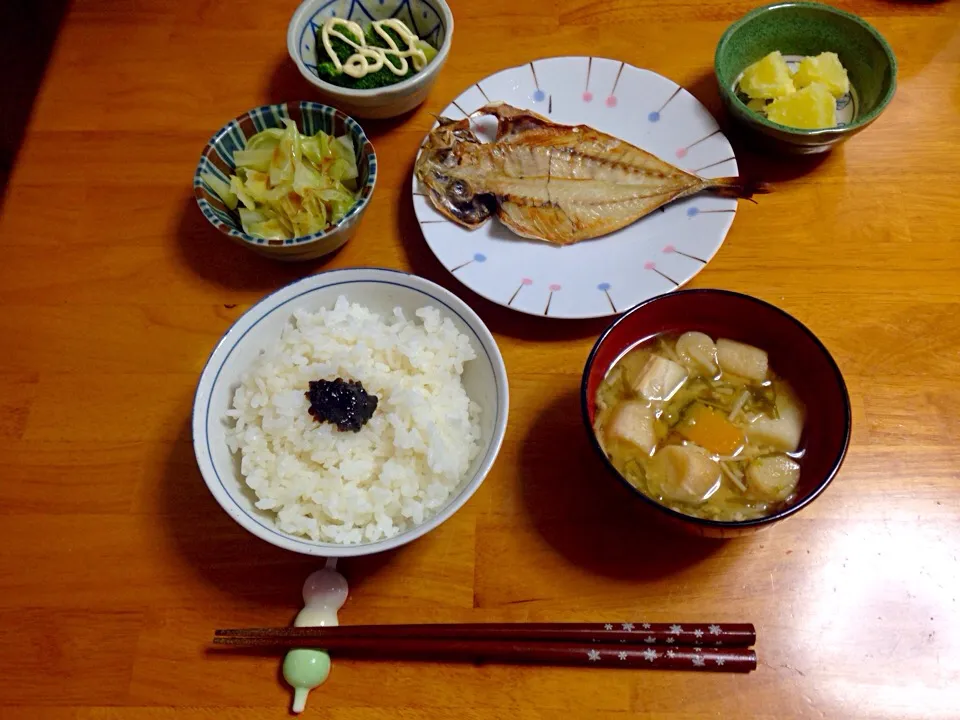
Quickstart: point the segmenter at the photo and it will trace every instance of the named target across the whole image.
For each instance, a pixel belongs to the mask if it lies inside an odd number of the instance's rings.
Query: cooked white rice
[[[433,516],[459,487],[480,449],[480,406],[470,400],[462,383],[464,364],[476,357],[468,338],[434,307],[417,309],[417,319],[407,320],[398,307],[387,319],[340,296],[332,310],[297,311],[274,347],[267,348],[241,380],[228,416],[235,424],[226,434],[230,450],[241,454],[241,473],[257,498],[256,507],[274,512],[278,529],[320,541],[353,544],[388,538]],[[360,380],[365,390],[380,399],[375,413],[359,432],[339,431],[333,423],[316,421],[309,413],[308,381],[333,379]]]

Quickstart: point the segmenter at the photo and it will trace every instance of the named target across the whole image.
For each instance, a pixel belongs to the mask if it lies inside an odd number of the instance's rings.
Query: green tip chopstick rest
[[[337,612],[347,600],[348,586],[345,578],[328,564],[328,567],[313,573],[307,578],[303,588],[304,606],[293,623],[297,627],[338,626]],[[309,692],[323,683],[328,677],[331,666],[329,655],[322,650],[310,649],[295,649],[288,652],[283,663],[283,677],[294,689],[292,712],[299,713],[304,710]]]

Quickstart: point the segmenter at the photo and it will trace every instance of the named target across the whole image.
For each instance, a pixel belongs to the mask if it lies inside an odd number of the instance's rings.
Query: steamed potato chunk
[[[774,51],[747,68],[739,79],[737,89],[741,97],[745,95],[748,108],[776,123],[797,129],[822,129],[834,127],[837,123],[835,100],[850,92],[850,80],[836,52],[823,52],[818,55],[802,57],[793,72],[779,51]]]
[[[653,411],[641,401],[624,401],[616,407],[606,428],[606,439],[608,443],[624,443],[647,454],[651,453],[656,446],[657,442]]]
[[[804,417],[803,409],[797,400],[784,392],[777,396],[776,405],[779,417],[775,418],[765,415],[751,422],[747,429],[747,434],[750,441],[767,445],[784,452],[795,452],[799,446],[803,427]]]
[[[670,445],[663,448],[653,456],[649,466],[649,474],[651,482],[657,485],[662,496],[673,501],[694,504],[699,504],[707,500],[720,485],[721,473],[719,465],[709,457],[707,451],[694,445]]]
[[[795,86],[788,65],[779,51],[774,51],[745,69],[739,81],[739,89],[751,99],[772,99],[786,96],[795,92]]]
[[[768,357],[766,352],[753,346],[726,339],[719,339],[716,344],[719,363],[723,372],[730,373],[752,381],[762,382],[766,379],[768,368]]]
[[[779,124],[800,129],[821,129],[836,126],[836,102],[834,97],[822,83],[813,83],[789,96],[775,100],[766,107],[766,114],[770,120]]]
[[[803,88],[815,83],[821,84],[836,98],[840,98],[849,91],[850,85],[846,70],[841,63],[837,54],[832,52],[824,52],[816,56],[807,56],[802,59],[793,78],[796,88]]]
[[[800,465],[791,458],[785,455],[778,454],[764,456],[753,460],[746,469],[746,477],[748,488],[751,494],[768,501],[783,501],[793,493],[798,483],[800,472]]]
[[[652,355],[644,366],[632,376],[627,375],[627,381],[635,393],[649,400],[667,401],[682,386],[687,376],[687,371],[680,365],[666,358],[656,355]]]

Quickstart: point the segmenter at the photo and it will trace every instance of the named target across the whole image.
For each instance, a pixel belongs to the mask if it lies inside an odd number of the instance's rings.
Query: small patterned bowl
[[[234,119],[214,134],[202,152],[193,180],[194,194],[201,211],[211,224],[234,241],[262,255],[285,261],[311,260],[333,252],[346,243],[355,232],[373,193],[377,172],[377,163],[374,148],[357,122],[334,108],[311,102],[291,102],[255,108]],[[314,134],[320,130],[337,136],[349,133],[355,147],[360,194],[356,203],[340,221],[326,230],[306,236],[290,239],[265,240],[245,233],[236,214],[229,210],[201,176],[209,172],[228,182],[235,168],[233,153],[244,147],[248,138],[267,128],[283,127],[282,118],[293,119],[303,134]]]
[[[808,154],[824,152],[864,129],[878,117],[892,99],[896,85],[897,61],[891,48],[877,30],[857,16],[825,4],[810,2],[783,2],[755,9],[729,27],[719,41],[715,56],[715,72],[724,104],[730,114],[750,136],[764,146],[792,154]],[[734,91],[735,82],[745,68],[774,50],[779,50],[786,56],[814,55],[828,51],[837,53],[849,76],[853,90],[853,109],[849,122],[834,128],[815,130],[796,129],[777,124],[748,109]]]
[[[597,341],[586,363],[581,389],[583,419],[592,444],[611,472],[660,518],[688,533],[715,538],[727,538],[754,532],[797,513],[816,499],[835,477],[845,457],[851,434],[851,409],[848,393],[840,370],[825,347],[808,328],[779,308],[747,295],[716,289],[692,289],[661,295],[638,305],[611,324]],[[789,506],[763,518],[728,522],[693,517],[667,507],[644,494],[620,474],[604,453],[594,432],[597,389],[610,369],[621,355],[641,341],[664,332],[684,332],[694,330],[704,332],[714,338],[725,337],[757,346],[768,351],[771,367],[791,384],[807,410],[802,445],[804,452],[796,500]]]
[[[378,119],[397,116],[413,109],[425,100],[449,54],[454,27],[452,11],[444,0],[304,0],[292,16],[287,33],[288,52],[304,78],[317,88],[321,99],[356,117]],[[378,89],[362,90],[344,88],[322,81],[317,74],[316,32],[329,17],[343,18],[362,24],[381,19],[398,18],[422,39],[437,48],[438,54],[424,69],[404,81]]]

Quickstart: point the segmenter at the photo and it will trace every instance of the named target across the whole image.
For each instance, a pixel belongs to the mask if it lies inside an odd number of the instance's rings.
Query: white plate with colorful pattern
[[[718,251],[733,221],[738,200],[703,193],[673,203],[610,235],[564,247],[517,237],[494,218],[473,232],[458,226],[435,210],[414,178],[413,205],[427,243],[440,262],[467,287],[491,301],[524,313],[555,318],[579,319],[616,315],[651,297],[676,289],[694,277]],[[732,148],[709,111],[691,94],[662,75],[615,60],[595,57],[554,57],[503,70],[474,84],[454,100],[441,114],[451,118],[464,117],[491,101],[503,101],[518,108],[529,109],[562,124],[585,124],[631,143],[683,169],[708,177],[735,176],[739,172]]]

